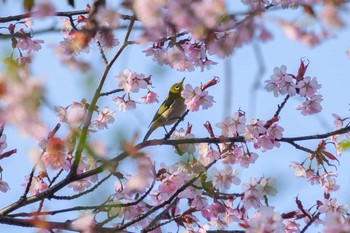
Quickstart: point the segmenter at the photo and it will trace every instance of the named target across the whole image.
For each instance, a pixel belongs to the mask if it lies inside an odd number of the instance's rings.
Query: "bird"
[[[178,119],[180,119],[186,110],[185,100],[181,95],[181,91],[184,90],[183,83],[185,79],[184,77],[181,82],[178,82],[172,85],[170,89],[167,97],[155,114],[149,126],[149,129],[144,138],[143,141],[146,141],[153,132],[156,129],[161,126],[170,125],[174,124]]]

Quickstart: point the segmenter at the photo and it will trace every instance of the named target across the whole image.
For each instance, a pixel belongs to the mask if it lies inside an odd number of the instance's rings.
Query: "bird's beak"
[[[185,77],[184,77],[181,82],[183,85],[183,83],[185,79]]]

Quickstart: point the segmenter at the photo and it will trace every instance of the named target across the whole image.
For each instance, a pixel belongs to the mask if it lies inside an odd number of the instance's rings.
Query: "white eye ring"
[[[179,90],[180,86],[178,85],[174,87],[176,88],[174,89]]]

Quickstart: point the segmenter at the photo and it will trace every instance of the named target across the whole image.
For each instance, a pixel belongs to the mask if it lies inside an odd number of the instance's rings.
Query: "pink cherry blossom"
[[[306,99],[303,103],[298,105],[296,108],[297,110],[301,110],[301,114],[304,115],[310,115],[318,113],[322,110],[322,107],[320,103],[323,101],[322,95],[318,94],[308,98],[306,98]]]
[[[337,5],[336,5],[329,3],[325,3],[321,13],[321,20],[327,25],[331,27],[337,28],[341,28],[346,25],[345,24],[344,20],[341,19],[340,15],[340,10]]]
[[[237,162],[237,157],[238,157],[243,153],[242,150],[242,146],[238,146],[234,145],[234,146],[228,144],[222,143],[220,145],[219,143],[221,154],[221,162],[224,164],[236,164]]]
[[[4,193],[8,191],[9,191],[10,188],[7,182],[6,182],[1,179],[0,180],[0,191]]]
[[[98,118],[98,119],[92,122],[91,125],[92,126],[97,128],[98,129],[108,129],[108,124],[112,124],[115,121],[114,116],[116,112],[114,110],[110,110],[109,107],[104,107],[104,109],[99,113]]]
[[[221,157],[220,156],[219,152],[215,150],[210,147],[209,147],[207,143],[201,143],[200,145],[199,143],[198,149],[199,153],[198,160],[202,165],[206,166],[210,164],[216,160],[217,160]]]
[[[198,87],[197,86],[194,90],[193,88],[190,84],[186,84],[185,89],[181,92],[181,96],[185,99],[185,103],[190,111],[198,111],[200,106],[202,106],[202,109],[207,109],[213,105],[214,99],[213,101],[213,96],[209,95],[207,91],[203,91]]]
[[[131,71],[127,69],[126,69],[121,73],[117,74],[116,78],[118,82],[118,87],[121,88],[127,93],[131,92],[135,93],[139,92],[140,89],[144,89],[147,88],[148,84],[145,80],[145,76],[143,74],[139,74]]]
[[[152,28],[160,27],[164,27],[165,21],[162,16],[163,7],[167,3],[161,0],[136,0],[133,5],[133,7],[139,20],[147,27]]]
[[[66,35],[64,39],[60,43],[59,49],[61,50],[63,54],[72,55],[78,55],[83,52],[84,53],[89,53],[90,49],[89,44],[91,40],[91,37],[85,33],[83,32],[76,31],[66,34]]]
[[[95,35],[94,40],[98,41],[100,44],[104,49],[104,50],[108,52],[109,51],[114,47],[118,45],[119,45],[119,40],[115,38],[113,32],[109,30],[105,31],[100,31]]]
[[[93,213],[89,212],[84,212],[86,213],[83,213],[76,219],[72,222],[72,229],[76,230],[82,233],[91,233],[95,232],[92,227],[95,223],[94,217]]]
[[[324,224],[323,233],[350,232],[350,227],[349,220],[348,216],[346,219],[342,214],[331,212],[327,212],[325,216]]]
[[[259,182],[261,185],[263,189],[263,195],[265,195],[276,196],[277,192],[277,189],[275,188],[276,184],[276,180],[273,178],[261,178]]]
[[[148,90],[147,94],[145,96],[141,97],[142,103],[147,104],[149,104],[157,102],[157,103],[159,102],[157,93],[153,92],[149,90]]]
[[[216,124],[216,127],[221,128],[223,136],[229,137],[236,136],[240,134],[244,133],[245,126],[246,120],[245,115],[240,113],[241,112],[235,112],[231,115],[233,116],[227,117],[223,121]]]
[[[35,176],[33,176],[32,179],[31,185],[29,189],[29,193],[33,195],[35,195],[41,193],[45,191],[49,188],[48,186],[42,178]],[[25,188],[26,187],[28,182],[29,182],[29,176],[26,176],[25,178],[27,182],[21,185]]]
[[[292,23],[285,21],[281,20],[280,22],[279,20],[279,24],[282,28],[287,37],[293,41],[295,41],[297,40],[301,37],[302,33],[301,28],[297,26]]]
[[[37,17],[42,18],[49,16],[52,16],[56,14],[56,12],[55,8],[51,2],[50,0],[43,0],[36,4],[35,7],[36,8],[33,14],[33,16]]]
[[[72,25],[69,19],[67,18],[60,18],[61,24],[61,31],[67,33],[68,35],[70,31],[71,32],[73,29]]]
[[[81,179],[73,182],[68,185],[68,187],[73,188],[74,191],[79,193],[84,191],[84,190],[88,188],[92,185],[90,181],[88,179],[84,178],[85,179]]]
[[[291,96],[294,96],[296,93],[296,85],[295,85],[293,77],[290,75],[286,75],[281,81],[279,84],[280,86],[280,91],[279,91],[281,95],[283,95],[287,94]]]
[[[0,137],[0,155],[7,147],[7,136],[4,134],[3,133]]]
[[[306,171],[302,164],[295,162],[291,162],[289,166],[290,167],[294,168],[295,170],[295,175],[298,177],[306,177]]]
[[[217,218],[220,213],[224,212],[225,208],[226,207],[217,202],[214,202],[214,203],[206,207],[201,210],[202,216],[205,218],[209,221],[214,218]]]
[[[343,127],[344,122],[347,118],[344,119],[337,115],[338,114],[333,113],[332,115],[334,118],[334,122],[333,120],[334,125],[334,129],[339,129]]]
[[[325,179],[322,183],[322,186],[325,193],[335,192],[335,191],[339,190],[340,187],[337,183],[336,185],[336,180],[333,178],[329,178]]]
[[[322,204],[322,205],[319,206],[318,211],[321,213],[331,213],[329,212],[337,213],[343,215],[344,215],[347,213],[348,205],[340,205],[335,197],[330,199],[325,199]]]
[[[225,2],[222,0],[205,0],[198,2],[194,2],[191,6],[196,17],[200,22],[200,24],[204,26],[206,28],[212,29],[217,27],[217,25],[221,22],[221,18],[225,16],[224,13],[226,9],[225,8]]]
[[[182,128],[178,129],[180,130],[175,130],[171,136],[171,139],[178,140],[180,139],[195,138],[195,135],[186,131]],[[194,154],[196,150],[194,145],[192,144],[180,144],[175,148],[177,153],[184,154],[182,153]]]
[[[265,232],[284,232],[285,228],[283,223],[283,219],[281,217],[279,213],[275,212],[273,207],[269,207],[268,205],[267,207],[263,206],[265,207],[260,207],[253,217],[247,221],[248,226],[246,230],[244,231],[248,233]]]
[[[68,156],[66,147],[65,142],[61,139],[57,137],[52,137],[42,144],[44,151],[43,156],[42,154],[41,160],[45,166],[46,167],[50,167],[55,170],[63,168],[64,170],[68,171],[70,168],[70,164],[68,160]]]
[[[281,139],[283,137],[283,133],[281,133],[285,130],[284,129],[278,125],[276,124],[278,123],[273,123],[267,130],[266,134],[271,138],[274,139]]]
[[[260,134],[265,134],[266,130],[265,126],[264,128],[265,122],[260,120],[254,120],[256,119],[252,120],[251,120],[247,126],[245,127],[245,131],[244,136],[247,141],[251,141],[254,139],[258,138]]]
[[[250,164],[255,163],[256,159],[257,161],[258,156],[259,155],[253,152],[244,152],[246,153],[242,153],[237,157],[237,161],[240,163],[241,167],[248,168]]]
[[[258,149],[258,147],[261,151],[265,152],[265,151],[273,149],[275,146],[278,147],[279,147],[280,144],[268,135],[264,134],[262,135],[261,135],[255,140],[254,141],[254,148]]]
[[[287,94],[293,97],[296,93],[296,86],[294,82],[294,80],[292,76],[286,73],[287,69],[288,68],[284,65],[280,66],[282,67],[275,67],[274,70],[274,74],[270,76],[270,80],[265,81],[266,84],[265,89],[270,92],[273,92],[276,98],[279,94],[283,95]]]
[[[105,27],[110,29],[114,29],[118,28],[119,24],[119,20],[120,16],[119,15],[116,11],[112,9],[108,9],[105,7],[99,7],[97,12],[95,16],[97,22],[99,27]]]
[[[242,189],[244,193],[243,200],[242,200],[244,205],[246,209],[248,209],[252,207],[256,209],[259,208],[260,204],[260,199],[261,201],[262,197],[263,188],[259,182],[259,181],[254,178],[251,178],[249,183],[243,183],[242,188]]]
[[[69,106],[68,107],[66,110],[66,112],[65,116],[64,116],[59,115],[60,119],[65,119],[64,123],[67,123],[70,127],[75,128],[77,128],[81,126],[84,122],[86,118],[87,114],[87,110],[84,105],[84,103],[81,103],[75,102]],[[63,112],[61,108],[61,112],[63,115]]]
[[[320,83],[319,85],[315,76],[311,80],[311,77],[308,76],[298,82],[297,87],[299,90],[299,95],[307,97],[312,97],[321,87]]]
[[[266,0],[241,0],[242,3],[249,6],[249,8],[253,11],[265,10],[265,7],[270,4],[270,1]]]
[[[231,166],[227,165],[220,171],[215,167],[211,169],[212,175],[212,179],[216,187],[220,189],[221,188],[228,189],[230,188],[232,184],[238,185],[241,181],[240,180],[237,176],[239,172],[237,169],[235,169],[233,170]]]
[[[17,47],[22,50],[25,50],[28,55],[31,54],[32,51],[38,51],[43,47],[40,44],[44,43],[44,40],[37,40],[39,39],[33,40],[29,37],[23,37],[19,39],[17,43]]]
[[[295,220],[291,219],[287,219],[283,221],[283,223],[285,226],[285,233],[300,233],[300,224],[298,224]]]
[[[119,108],[120,111],[125,112],[128,110],[135,109],[136,107],[136,102],[132,100],[129,100],[131,99],[125,101],[124,98],[123,96],[123,98],[119,97],[114,97],[112,98],[115,103],[116,103]]]

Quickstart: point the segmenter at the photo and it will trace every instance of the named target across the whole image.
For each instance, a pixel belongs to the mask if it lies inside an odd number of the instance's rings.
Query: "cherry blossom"
[[[223,121],[216,124],[216,127],[221,128],[223,136],[230,137],[236,136],[245,132],[244,129],[246,121],[245,115],[239,112],[234,112],[232,115],[232,117],[226,117]]]
[[[213,218],[218,218],[218,215],[225,210],[225,207],[221,204],[217,202],[213,202],[212,204],[206,207],[201,210],[202,216],[208,220],[209,221]]]
[[[128,110],[135,109],[136,107],[136,102],[130,99],[129,99],[125,101],[124,97],[113,97],[113,101],[116,103],[119,108],[120,111],[124,112]]]
[[[321,213],[331,213],[329,212],[337,213],[343,215],[344,215],[347,213],[348,205],[340,205],[337,200],[336,198],[333,198],[329,200],[327,199],[326,198],[320,206],[319,205],[318,211]]]
[[[43,18],[48,16],[52,16],[56,14],[56,12],[55,8],[50,0],[41,0],[36,6],[36,8],[33,14],[33,16],[40,18]]]
[[[186,131],[182,128],[178,129],[180,130],[175,130],[171,136],[170,138],[176,140],[180,139],[195,138],[195,135],[190,132],[187,132],[190,130],[186,130]],[[192,144],[180,144],[175,147],[176,152],[177,152],[181,155],[185,153],[192,154],[194,154],[196,150],[194,145]]]
[[[93,233],[94,231],[92,228],[92,227],[95,223],[94,216],[93,214],[89,212],[84,212],[86,213],[82,213],[78,218],[73,221],[72,226],[73,229],[83,233]]]
[[[60,122],[65,123],[70,127],[74,128],[78,128],[83,124],[86,119],[86,116],[87,110],[84,105],[84,101],[83,101],[79,103],[78,102],[74,102],[66,108],[59,106],[55,106],[55,110],[57,115]]]
[[[248,227],[246,228],[246,232],[248,233],[263,232],[284,232],[285,228],[281,217],[277,212],[275,212],[273,207],[260,207],[253,217],[247,221]]]
[[[256,209],[259,208],[260,204],[260,201],[262,198],[263,187],[262,186],[257,179],[253,178],[251,178],[249,183],[243,183],[242,188],[242,189],[244,193],[243,200],[242,200],[244,205],[246,209],[248,209],[252,207]]]
[[[265,82],[266,84],[265,89],[270,92],[272,91],[273,93],[276,98],[279,94],[283,95],[288,94],[292,96],[296,95],[296,86],[293,82],[293,77],[290,75],[286,73],[287,69],[288,68],[284,65],[280,66],[282,67],[275,67],[273,71],[274,71],[274,74],[270,76],[270,80],[266,80]]]
[[[3,153],[4,149],[8,148],[7,147],[7,136],[5,134],[1,134],[0,139],[0,154]]]
[[[298,82],[297,87],[299,90],[299,95],[307,97],[312,97],[321,87],[320,83],[319,85],[315,76],[311,80],[311,77],[307,76],[308,77],[304,77],[301,81]]]
[[[157,102],[158,104],[158,101],[159,103],[158,96],[156,93],[149,90],[148,90],[147,94],[145,96],[141,97],[141,99],[142,103],[147,104],[149,104]]]
[[[259,155],[253,152],[244,152],[246,153],[241,153],[237,158],[238,161],[242,167],[247,168],[248,168],[250,164],[255,163],[256,159],[257,161],[258,156]]]
[[[350,230],[350,226],[348,216],[346,219],[342,214],[331,212],[327,212],[325,218],[324,223],[324,227],[323,232],[326,233],[345,232],[349,232]]]
[[[238,185],[241,181],[240,180],[237,176],[239,172],[237,169],[232,169],[232,167],[228,165],[227,165],[220,171],[216,168],[215,167],[211,169],[212,177],[212,179],[216,187],[220,189],[221,188],[228,189],[230,188],[232,184]]]
[[[32,53],[32,51],[38,51],[43,47],[40,44],[44,43],[44,40],[41,40],[37,39],[33,40],[29,37],[23,37],[19,39],[17,43],[17,47],[22,50],[26,51],[26,52],[28,55]]]
[[[72,188],[74,191],[79,193],[84,191],[84,190],[88,188],[93,184],[87,179],[82,179],[75,181],[69,184],[68,187]]]
[[[284,219],[283,223],[285,226],[285,232],[288,233],[299,233],[300,231],[300,224],[298,224],[295,220],[289,219],[285,220]]]
[[[140,89],[144,89],[147,88],[148,84],[145,79],[145,77],[143,74],[139,74],[126,69],[121,73],[117,74],[116,78],[118,82],[118,87],[123,89],[126,93],[132,92],[135,93],[139,92]]]
[[[265,122],[263,121],[254,119],[249,122],[249,124],[245,127],[245,131],[244,136],[247,141],[251,141],[254,139],[258,138],[260,134],[265,134],[266,130],[265,126],[264,128]]]
[[[99,7],[97,12],[95,16],[97,22],[100,28],[101,27],[106,27],[112,29],[114,29],[118,27],[119,25],[119,15],[116,11],[111,9],[107,9],[106,7]]]
[[[114,47],[119,45],[119,40],[115,38],[113,33],[112,32],[108,30],[109,31],[100,31],[95,35],[94,39],[100,43],[101,47],[105,49],[105,51],[109,51]]]
[[[310,115],[318,113],[322,110],[322,107],[320,103],[321,103],[323,99],[321,94],[318,94],[306,99],[303,103],[298,105],[296,108],[297,110],[301,110],[301,114],[304,115]]]
[[[207,91],[203,91],[198,87],[197,86],[194,90],[193,88],[190,84],[186,84],[185,89],[181,92],[181,96],[185,99],[185,103],[190,111],[198,111],[200,106],[202,106],[202,109],[207,109],[213,105],[214,99],[213,101],[213,96],[209,95]]]
[[[322,181],[322,186],[325,193],[328,193],[337,191],[340,187],[337,183],[336,185],[336,180],[333,178],[328,178]]]
[[[84,53],[89,53],[90,49],[89,44],[92,38],[85,33],[81,32],[74,31],[67,34],[63,41],[60,42],[60,44],[59,49],[63,51],[61,52],[68,55],[78,55],[83,52]]]
[[[110,110],[109,107],[104,107],[102,111],[99,113],[98,118],[98,119],[92,122],[91,125],[92,126],[97,128],[98,129],[108,129],[108,124],[112,124],[115,121],[114,116],[116,112],[114,111],[116,110]]]
[[[29,189],[29,193],[33,195],[35,195],[43,192],[47,190],[48,189],[48,185],[46,183],[41,177],[33,176],[32,179],[31,184]],[[22,184],[23,187],[26,187],[28,182],[29,182],[29,176],[26,176],[25,179],[26,179],[26,183]]]
[[[66,148],[65,142],[59,138],[55,137],[49,139],[44,143],[42,143],[42,144],[44,151],[43,156],[42,154],[41,160],[45,166],[46,167],[50,167],[55,170],[63,168],[63,169],[68,171],[70,168],[70,164],[68,160],[68,156]]]
[[[211,163],[220,158],[220,156],[219,152],[213,149],[206,143],[200,143],[198,147],[199,156],[198,157],[198,161],[204,165],[205,166],[209,165]]]
[[[301,164],[297,162],[291,162],[289,166],[295,169],[295,175],[298,177],[306,177],[306,171],[302,164]]]
[[[10,188],[7,182],[6,182],[1,179],[0,180],[0,191],[4,193],[5,193],[10,190]]]

